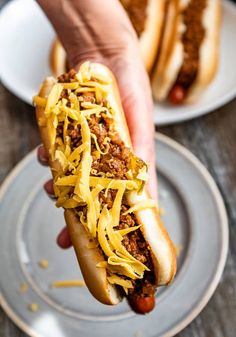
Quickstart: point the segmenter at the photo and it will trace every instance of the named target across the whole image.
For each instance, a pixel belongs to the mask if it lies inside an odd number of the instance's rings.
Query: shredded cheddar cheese
[[[67,280],[63,281],[54,281],[51,285],[52,288],[57,288],[74,287],[84,287],[85,285],[85,284],[84,280]]]
[[[157,206],[155,201],[151,199],[145,199],[147,200],[143,200],[131,207],[125,212],[123,213],[124,215],[135,212],[141,210],[149,208],[152,208]]]
[[[132,232],[133,231],[138,230],[136,229],[140,228],[140,225],[136,226],[135,226],[124,229],[117,230],[118,233],[123,237],[123,236],[128,234]]]
[[[32,303],[28,305],[29,312],[30,311],[34,313],[36,313],[39,309],[39,305],[36,303]]]
[[[123,287],[128,288],[133,288],[133,287],[132,283],[128,280],[124,280],[124,279],[116,275],[112,275],[107,278],[109,282],[109,283],[113,284],[117,284]]]
[[[104,152],[100,149],[97,139],[97,136],[95,134],[91,133],[91,137],[92,137],[95,143],[95,145],[97,149],[98,152],[103,155],[107,153],[108,151],[108,146]]]
[[[95,144],[94,157],[99,158],[107,153],[109,148],[110,138],[106,136],[103,143],[105,150],[101,150],[96,135],[90,131],[89,122],[93,114],[98,117],[103,113],[115,126],[115,108],[108,102],[105,106],[99,104],[108,96],[111,79],[97,72],[91,67],[89,62],[84,62],[72,82],[66,83],[55,83],[47,98],[34,96],[34,104],[44,109],[44,115],[40,127],[46,127],[51,145],[50,150],[51,158],[60,164],[61,170],[54,177],[54,190],[57,198],[56,206],[60,207],[74,209],[80,221],[90,235],[91,239],[88,245],[89,250],[95,248],[99,245],[106,257],[106,261],[98,263],[97,268],[106,268],[109,283],[121,286],[126,293],[132,286],[132,280],[141,279],[145,271],[149,270],[147,266],[132,256],[126,249],[122,242],[124,236],[140,228],[140,225],[120,230],[116,230],[119,224],[122,203],[127,191],[141,191],[147,179],[147,165],[141,160],[132,154],[130,170],[126,173],[127,179],[122,180],[113,178],[104,172],[98,172],[95,177],[96,170],[92,169],[93,160],[91,143]],[[72,141],[68,131],[71,123],[80,129],[80,134],[82,139],[81,144],[74,148],[71,145]],[[98,196],[103,191],[106,197],[110,189],[116,190],[116,195],[111,209],[103,205]],[[144,200],[128,209],[124,215],[156,206],[153,200]],[[61,281],[52,283],[52,287],[80,286],[82,281]],[[84,101],[78,93],[95,93],[96,103]],[[58,134],[57,128],[59,123],[63,123],[63,130]],[[76,209],[85,205],[83,211]],[[67,96],[61,94],[67,91]]]
[[[41,259],[38,263],[39,267],[43,268],[44,269],[48,268],[49,264],[49,261],[45,259]]]

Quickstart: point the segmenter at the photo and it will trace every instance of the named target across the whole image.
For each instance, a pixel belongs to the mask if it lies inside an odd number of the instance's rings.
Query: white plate
[[[228,229],[226,213],[221,196],[212,178],[199,161],[188,151],[177,143],[159,134],[155,142],[158,149],[158,161],[160,202],[166,211],[163,219],[175,243],[182,247],[178,262],[178,273],[172,285],[158,290],[155,310],[144,317],[133,313],[125,301],[116,306],[111,307],[100,304],[91,296],[86,288],[58,289],[51,289],[50,284],[56,280],[82,278],[72,249],[65,251],[57,247],[55,238],[64,221],[62,211],[56,208],[43,191],[42,184],[49,176],[49,170],[39,165],[36,159],[35,151],[28,155],[12,172],[3,185],[0,194],[0,272],[0,299],[3,308],[13,321],[30,336],[39,337],[145,337],[161,337],[173,336],[193,320],[206,304],[213,293],[220,279],[226,259],[228,244]],[[38,262],[43,258],[49,261],[48,269],[39,269]],[[27,293],[19,293],[19,285],[25,281],[29,286]],[[33,313],[28,310],[28,305],[36,302],[39,306],[38,312]]]
[[[0,39],[1,43],[0,66],[0,76],[4,85],[18,97],[31,104],[33,95],[37,93],[42,80],[51,73],[49,65],[49,53],[51,44],[55,34],[49,22],[35,1],[31,0],[14,0],[4,7],[0,16]],[[156,124],[161,125],[176,123],[196,117],[209,112],[223,105],[236,96],[236,69],[235,65],[236,53],[236,46],[235,42],[236,30],[236,6],[228,1],[223,1],[223,22],[221,52],[221,60],[219,72],[214,82],[196,104],[177,107],[155,104],[154,120]]]
[[[55,36],[53,28],[38,5],[36,1],[32,0],[15,0],[10,2],[1,10],[0,21],[0,44],[1,48],[0,59],[0,77],[4,85],[13,93],[18,97],[28,103],[32,105],[32,97],[37,93],[42,82],[51,72],[49,62],[49,54],[52,42]]]

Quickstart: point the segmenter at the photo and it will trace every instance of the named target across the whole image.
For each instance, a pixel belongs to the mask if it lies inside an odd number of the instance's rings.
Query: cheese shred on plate
[[[95,143],[97,157],[107,154],[110,140],[107,136],[104,141],[105,151],[101,150],[95,134],[91,133],[88,123],[92,115],[98,116],[105,113],[110,122],[114,124],[115,118],[115,109],[108,103],[106,108],[99,104],[102,100],[108,98],[111,82],[110,78],[96,71],[96,73],[87,61],[82,65],[73,82],[67,83],[55,83],[46,99],[35,95],[34,100],[35,105],[44,109],[44,115],[40,121],[40,126],[46,128],[51,145],[50,152],[52,159],[60,163],[61,170],[54,178],[54,189],[57,199],[56,205],[60,207],[74,209],[79,219],[91,236],[91,242],[87,249],[94,249],[99,245],[102,250],[106,260],[97,265],[98,268],[106,268],[109,283],[121,286],[127,294],[128,289],[133,287],[132,280],[141,279],[148,268],[142,263],[133,257],[126,249],[122,242],[124,236],[140,228],[139,226],[118,230],[122,201],[127,191],[140,191],[143,187],[146,178],[147,167],[142,161],[133,155],[131,159],[131,168],[127,173],[127,180],[122,180],[110,178],[103,172],[95,176],[92,168],[91,141]],[[79,127],[82,140],[81,145],[72,148],[68,130],[70,122]],[[117,190],[113,204],[110,209],[99,201],[99,193],[103,191],[107,197],[108,189]],[[134,213],[143,209],[155,207],[153,200],[146,199],[141,202],[129,208],[124,214]],[[81,102],[78,93],[89,93],[94,92],[97,103]],[[75,282],[63,283],[55,282],[53,287],[79,285]],[[59,122],[63,124],[62,136],[58,134],[57,129]],[[67,99],[62,95],[63,91],[67,91]],[[85,206],[81,212],[76,208]]]

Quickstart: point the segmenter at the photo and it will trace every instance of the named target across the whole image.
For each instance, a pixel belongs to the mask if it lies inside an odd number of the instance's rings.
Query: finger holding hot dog
[[[60,248],[65,249],[70,248],[72,244],[70,238],[68,231],[66,227],[64,227],[58,235],[57,238],[57,243]],[[42,165],[47,166],[49,165],[48,160],[48,155],[43,145],[42,145],[38,147],[37,152],[37,156],[39,161]],[[53,180],[51,179],[44,184],[44,189],[45,191],[51,199],[55,200],[55,196],[53,186]]]

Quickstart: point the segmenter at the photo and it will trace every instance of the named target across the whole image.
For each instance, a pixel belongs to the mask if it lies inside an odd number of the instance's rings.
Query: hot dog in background
[[[206,89],[215,77],[217,71],[219,58],[220,33],[221,21],[221,0],[171,0],[166,7],[166,17],[161,46],[159,52],[158,61],[152,79],[152,86],[154,97],[157,101],[162,101],[167,100],[171,103],[176,104],[180,104],[186,102],[194,102]]]

